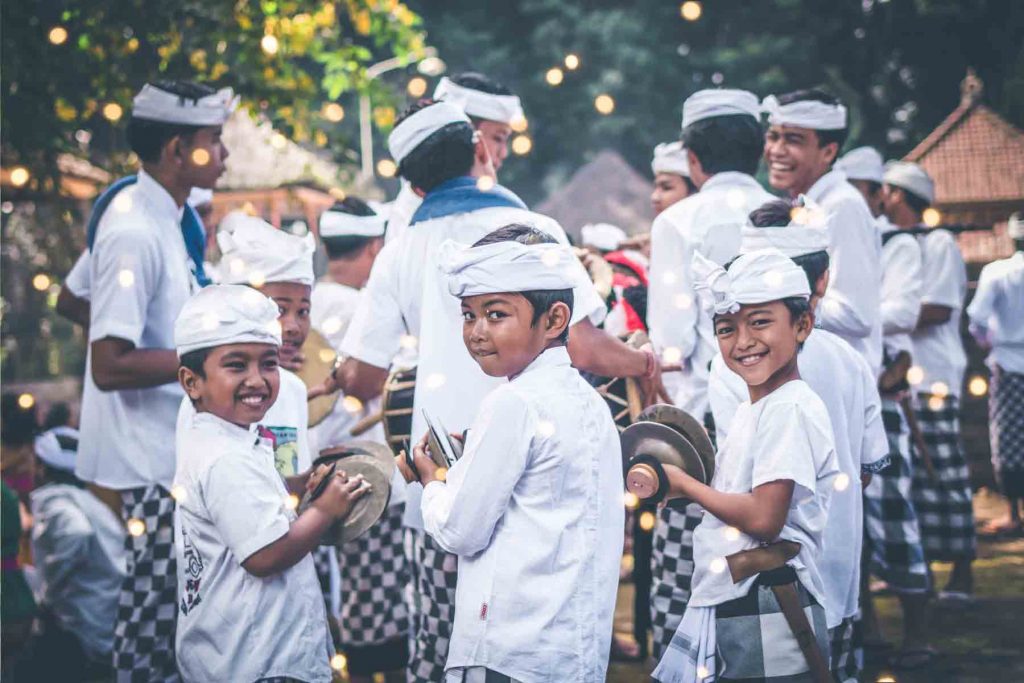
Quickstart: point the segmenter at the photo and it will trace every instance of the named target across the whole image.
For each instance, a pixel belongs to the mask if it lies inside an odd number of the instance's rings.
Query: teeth
[[[749,366],[757,363],[763,358],[765,354],[754,354],[756,355],[747,356],[739,359],[740,364],[745,366]]]
[[[242,402],[248,405],[258,405],[264,401],[263,396],[248,396],[241,398]]]
[[[777,171],[790,171],[794,168],[790,165],[785,164],[778,162],[771,162],[769,165],[769,169]]]

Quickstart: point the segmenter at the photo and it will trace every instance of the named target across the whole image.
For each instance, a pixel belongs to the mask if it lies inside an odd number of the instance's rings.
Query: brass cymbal
[[[319,455],[314,462],[314,466],[320,464],[327,464],[339,458],[346,458],[356,455],[367,455],[376,458],[386,469],[388,476],[392,475],[396,466],[391,449],[383,444],[362,440],[353,440],[321,450]]]
[[[331,526],[321,538],[320,544],[340,547],[345,544],[360,537],[376,523],[386,510],[390,497],[390,484],[391,476],[386,467],[376,456],[367,454],[355,454],[338,458],[337,467],[343,470],[350,478],[356,475],[362,475],[371,486],[371,490],[354,503],[348,515]],[[307,491],[299,507],[300,513],[309,507],[311,494]]]
[[[677,431],[671,427],[653,422],[637,422],[626,428],[621,435],[622,454],[628,466],[633,465],[632,459],[640,455],[652,457],[662,464],[678,467],[702,483],[708,483],[709,479],[702,460],[694,447]]]
[[[670,427],[681,433],[684,437],[697,452],[704,466],[707,477],[707,484],[713,476],[715,468],[715,449],[706,431],[701,423],[692,416],[678,407],[666,404],[656,404],[644,409],[637,418],[637,421],[645,421],[657,423]]]

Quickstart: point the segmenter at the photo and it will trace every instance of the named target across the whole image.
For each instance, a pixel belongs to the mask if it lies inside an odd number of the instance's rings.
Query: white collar
[[[546,349],[539,355],[518,375],[512,380],[513,382],[521,378],[528,373],[533,371],[550,367],[571,366],[571,361],[566,346],[562,345]]]
[[[712,175],[704,184],[700,189],[700,191],[722,187],[740,185],[755,186],[759,188],[760,186],[752,176],[738,171],[726,171]]]
[[[230,422],[211,413],[207,412],[196,412],[193,417],[193,425],[202,424],[208,424],[215,427],[224,432],[226,436],[237,439],[258,438],[254,424],[246,428]]]
[[[838,169],[833,168],[818,179],[804,194],[816,202],[821,203],[824,197],[837,186],[847,183],[847,177],[845,173]]]
[[[136,186],[143,197],[161,216],[174,217],[176,222],[180,222],[183,212],[183,207],[178,205],[165,187],[144,170],[140,169],[137,175],[138,180]]]

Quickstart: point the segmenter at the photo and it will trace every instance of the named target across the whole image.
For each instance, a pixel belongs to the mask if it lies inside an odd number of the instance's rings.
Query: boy
[[[570,364],[566,345],[577,278],[571,250],[563,245],[509,240],[488,242],[486,238],[469,249],[446,240],[438,257],[451,294],[460,298],[463,315],[462,335],[466,349],[487,376],[509,379],[486,396],[469,431],[464,454],[444,476],[426,454],[424,441],[415,448],[414,471],[401,461],[404,476],[424,482],[422,509],[425,529],[442,548],[459,556],[455,620],[446,667],[446,681],[597,681],[605,678],[623,537],[621,452],[615,427],[601,398]],[[523,241],[549,241],[541,232],[527,229]]]
[[[329,475],[325,466],[312,477],[297,476],[284,481],[274,468],[273,436],[267,429],[254,429],[279,396],[278,351],[282,343],[277,304],[253,289],[228,284],[207,287],[185,304],[175,326],[175,341],[181,362],[179,380],[196,412],[178,429],[176,484],[180,536],[176,545],[180,613],[176,646],[181,674],[186,681],[256,681],[285,678],[312,681],[331,681],[330,657],[333,651],[311,553],[324,532],[369,489],[360,476],[349,479],[340,469]],[[298,517],[293,506],[303,489],[312,490],[324,476],[331,476],[322,494]]]
[[[698,281],[710,292],[716,333],[724,362],[748,385],[749,400],[739,405],[728,437],[719,449],[711,487],[677,469],[668,467],[672,494],[687,497],[705,508],[704,518],[694,533],[694,577],[686,613],[653,677],[661,681],[697,681],[706,679],[806,680],[809,670],[817,681],[828,677],[824,587],[820,572],[823,533],[838,472],[832,429],[825,404],[800,378],[797,353],[813,328],[807,274],[777,249],[764,249],[737,256],[727,271],[698,255],[693,260]],[[762,554],[767,561],[754,571],[740,573],[745,560]],[[814,635],[800,647],[794,634],[811,629]],[[788,546],[775,541],[789,541],[790,551],[771,558],[771,554]]]
[[[830,629],[832,669],[837,681],[856,680],[861,666],[857,622],[863,525],[861,481],[887,466],[889,453],[874,372],[854,349],[835,334],[815,328],[800,351],[798,365],[802,379],[824,401],[834,432],[839,474],[823,536],[824,550],[820,559],[827,622]],[[809,303],[812,311],[826,293],[829,279],[829,232],[820,208],[810,206],[797,210],[795,221],[788,201],[773,201],[752,212],[749,218],[751,225],[742,230],[741,254],[773,246],[804,270],[811,292]],[[749,394],[743,379],[728,368],[721,354],[712,361],[709,395],[720,439],[726,440],[735,411]]]
[[[672,205],[698,191],[691,178],[686,150],[680,141],[661,143],[655,147],[652,162],[652,171],[654,175],[654,189],[651,196],[651,202],[656,216]]]

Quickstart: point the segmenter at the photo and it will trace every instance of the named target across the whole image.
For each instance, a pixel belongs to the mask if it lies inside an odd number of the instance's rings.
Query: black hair
[[[930,202],[926,199],[905,188],[898,185],[892,185],[895,187],[903,191],[906,202],[910,209],[919,215],[923,213],[930,205]]]
[[[836,97],[823,88],[812,88],[798,90],[780,95],[776,98],[781,106],[803,101],[815,101],[830,105],[838,105],[842,102]],[[848,127],[842,129],[830,130],[823,130],[815,129],[819,144],[819,149],[833,142],[837,143],[837,159],[849,133]]]
[[[364,247],[372,242],[382,238],[350,235],[346,236],[334,236],[326,237],[321,234],[321,241],[330,260],[347,259],[355,257]],[[331,207],[331,211],[344,213],[356,216],[376,216],[376,212],[365,202],[357,197],[349,196],[337,202]]]
[[[450,80],[457,85],[466,88],[494,95],[498,95],[509,96],[514,94],[507,86],[480,73],[471,71],[465,72],[452,76]],[[482,121],[487,120],[482,118],[470,115],[470,119],[476,128]]]
[[[790,313],[791,321],[794,323],[802,316],[811,312],[809,300],[802,297],[786,297],[781,300]],[[800,348],[803,347],[801,342]]]
[[[774,227],[788,225],[791,221],[790,217],[792,209],[789,203],[784,200],[773,200],[762,205],[749,214],[749,220],[754,227],[770,230]],[[819,280],[830,267],[830,258],[827,251],[823,250],[791,258],[794,262],[802,268],[807,276],[810,288],[813,293]]]
[[[441,183],[457,177],[469,175],[473,167],[474,153],[474,132],[471,126],[461,122],[456,122],[447,125],[431,134],[404,158],[399,165],[397,172],[414,187],[428,192]],[[396,121],[396,127],[413,114],[436,103],[433,99],[422,99],[411,105]]]
[[[743,114],[719,116],[700,120],[689,125],[682,132],[681,138],[683,145],[697,157],[705,173],[710,175],[728,171],[736,171],[750,175],[755,173],[764,148],[764,134],[761,125],[754,117]]]
[[[143,162],[155,163],[159,161],[161,151],[168,141],[177,136],[181,136],[190,141],[192,136],[199,130],[207,126],[175,124],[135,118],[134,116],[128,121],[127,136],[130,147]],[[160,80],[151,84],[161,90],[176,95],[182,100],[197,100],[215,93],[214,89],[208,86],[189,81]]]
[[[180,357],[180,366],[188,369],[202,379],[206,379],[204,364],[212,351],[212,347],[208,347],[191,351],[185,354]]]
[[[684,182],[687,188],[688,196],[696,193],[700,190],[695,184],[692,179],[688,176],[682,176]]]
[[[506,241],[513,241],[526,245],[532,245],[558,242],[546,233],[530,226],[513,223],[494,230],[473,244],[473,248]],[[557,303],[564,303],[568,308],[571,316],[574,304],[574,294],[572,288],[560,290],[536,290],[519,292],[531,305],[534,311],[530,326],[535,326],[539,321],[542,315]],[[565,345],[568,341],[568,325],[557,340]]]
[[[34,403],[27,408],[23,407],[19,401],[20,394],[12,392],[5,392],[0,399],[0,439],[4,445],[15,446],[31,444],[39,432],[39,428],[34,408]]]
[[[57,427],[69,425],[71,417],[71,410],[68,402],[57,402],[52,405],[46,414],[42,427],[43,432]]]

